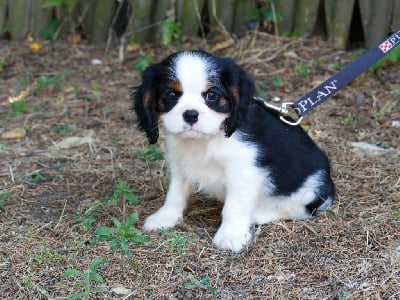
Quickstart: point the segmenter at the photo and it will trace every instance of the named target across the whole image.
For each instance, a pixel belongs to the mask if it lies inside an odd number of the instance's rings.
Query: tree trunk
[[[177,0],[177,18],[181,24],[182,35],[188,37],[197,36],[199,32],[201,24],[201,13],[204,2],[204,0]]]

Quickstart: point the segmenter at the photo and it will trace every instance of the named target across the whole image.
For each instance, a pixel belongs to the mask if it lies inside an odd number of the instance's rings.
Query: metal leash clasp
[[[294,102],[285,102],[280,105],[276,105],[266,101],[266,100],[260,97],[256,96],[252,98],[254,99],[253,100],[261,104],[265,107],[269,109],[273,110],[279,113],[280,115],[280,120],[287,124],[292,126],[296,126],[300,124],[303,119],[303,115],[296,120],[289,116],[290,113],[288,107],[292,107],[293,103]]]

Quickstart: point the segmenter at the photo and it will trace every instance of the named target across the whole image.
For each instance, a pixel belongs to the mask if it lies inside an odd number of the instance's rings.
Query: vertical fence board
[[[43,4],[47,1],[45,0],[36,0],[32,6],[31,11],[32,11],[30,21],[30,30],[34,38],[40,38],[40,35],[43,29],[46,28],[51,17],[51,9],[45,8],[43,8]]]
[[[228,30],[226,31],[231,32],[233,22],[235,7],[235,0],[208,0],[208,5],[211,22],[211,27],[212,31],[220,31],[223,29]],[[222,24],[225,28],[220,28]],[[215,15],[214,12],[214,7],[215,9]]]
[[[251,19],[251,10],[256,7],[255,6],[255,1],[245,0],[237,0],[235,6],[235,11],[233,20],[234,20],[231,28],[232,32],[238,36],[239,37],[243,36],[246,32],[249,26],[249,23]]]
[[[296,0],[275,0],[274,2],[278,16],[279,16],[279,21],[278,25],[280,34],[285,33],[290,33],[294,31],[294,28],[293,23],[294,25],[295,8]]]
[[[298,0],[296,7],[297,12],[296,12],[294,28],[296,30],[300,29],[306,34],[312,34],[315,28],[319,8],[320,0]]]
[[[180,22],[183,36],[189,37],[197,35],[201,25],[201,19],[200,21],[201,11],[205,0],[178,0],[177,5],[177,18]]]
[[[393,6],[392,17],[392,22],[390,30],[391,32],[395,32],[399,30],[400,30],[400,1],[399,1],[394,0]]]
[[[367,48],[371,48],[388,34],[388,30],[390,26],[390,20],[392,5],[392,0],[383,0],[379,1],[373,0],[358,0],[360,8],[362,22],[366,44]]]
[[[20,40],[25,38],[28,32],[29,28],[29,9],[31,4],[31,0],[9,0],[8,2],[10,22],[10,30],[12,39],[16,40]]]
[[[92,6],[90,10],[93,14],[92,19],[90,39],[91,43],[100,43],[105,41],[107,36],[109,26],[110,26],[114,11],[114,1],[106,0],[97,0],[95,5]]]
[[[127,31],[133,34],[130,35],[133,41],[137,43],[146,42],[148,37],[150,22],[149,23],[152,5],[152,1],[146,0],[136,0],[130,1],[132,12],[131,10],[131,15],[130,26]]]
[[[162,23],[166,16],[169,5],[171,4],[170,1],[165,0],[161,1],[153,0],[149,21],[150,26],[148,30],[148,35],[147,33],[146,41],[150,42],[155,43],[159,42],[161,39]]]
[[[350,26],[353,14],[355,0],[340,0],[334,1],[328,0],[324,0],[325,11],[327,32],[328,36],[328,40],[334,44],[336,48],[345,49],[349,35]]]
[[[5,0],[0,0],[0,28],[4,28],[3,27],[5,24],[6,11],[6,7],[7,1]]]

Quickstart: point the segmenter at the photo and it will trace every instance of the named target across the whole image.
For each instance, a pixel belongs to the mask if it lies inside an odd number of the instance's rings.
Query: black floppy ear
[[[139,128],[145,132],[148,140],[150,144],[156,144],[159,135],[158,122],[158,113],[156,109],[157,105],[157,87],[160,65],[152,65],[145,70],[142,77],[142,85],[132,88],[132,92],[131,96],[133,101],[134,109],[138,118]]]
[[[231,108],[230,115],[225,121],[225,133],[226,137],[230,137],[237,128],[245,121],[247,114],[249,105],[254,95],[255,87],[253,80],[249,74],[248,74],[232,61],[231,63],[231,67],[226,69],[223,73],[224,81],[228,89],[229,93],[229,97],[231,100]]]

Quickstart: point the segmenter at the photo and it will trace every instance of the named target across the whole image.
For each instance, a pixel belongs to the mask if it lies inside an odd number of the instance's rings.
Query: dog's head
[[[160,63],[149,66],[144,72],[141,85],[133,89],[134,107],[138,117],[140,128],[145,131],[150,143],[156,143],[158,136],[158,121],[160,117],[168,133],[191,139],[203,138],[224,133],[227,138],[237,129],[246,117],[248,106],[253,96],[254,90],[254,84],[251,78],[231,58],[219,58],[202,51],[182,51],[168,57]]]

